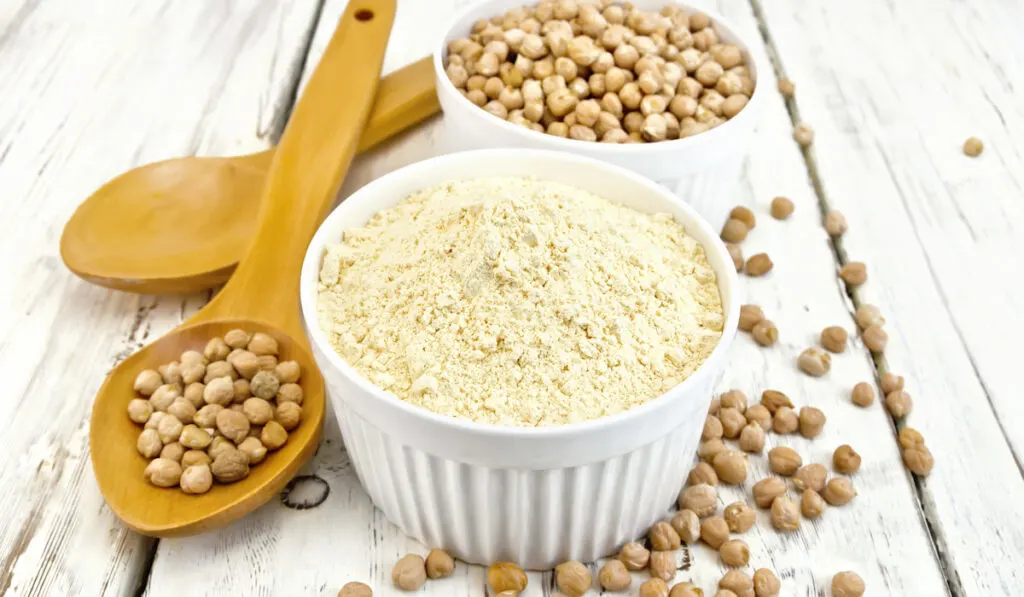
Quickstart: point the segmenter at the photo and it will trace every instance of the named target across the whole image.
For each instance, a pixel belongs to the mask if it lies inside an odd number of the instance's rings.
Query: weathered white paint
[[[817,129],[812,155],[828,203],[846,213],[851,228],[841,244],[846,259],[866,261],[870,280],[856,293],[859,300],[879,305],[888,319],[890,342],[885,366],[904,376],[917,404],[907,423],[923,432],[936,458],[935,471],[921,486],[925,514],[937,535],[955,595],[1020,595],[1024,583],[1024,523],[1012,513],[1024,491],[1021,469],[1024,410],[1019,388],[1020,335],[1024,330],[1024,307],[1018,282],[1024,242],[1016,227],[1024,215],[1021,132],[1024,128],[1024,53],[1019,34],[1024,24],[1019,4],[1007,1],[974,2],[909,0],[900,2],[762,2],[767,24],[783,65],[796,84],[799,115]],[[971,134],[985,140],[985,152],[975,160],[962,155],[961,144]]]
[[[204,297],[141,297],[104,290],[78,280],[61,265],[57,250],[61,228],[77,204],[104,181],[129,168],[152,160],[191,153],[229,154],[262,149],[284,115],[318,5],[314,0],[287,2],[232,0],[213,3],[145,2],[12,1],[0,3],[0,215],[0,379],[4,380],[0,417],[5,422],[0,477],[0,595],[125,595],[134,593],[145,572],[151,541],[126,531],[104,506],[88,464],[87,421],[94,393],[113,364],[196,309]]]
[[[783,389],[799,403],[821,407],[831,420],[817,440],[772,437],[769,445],[792,445],[809,461],[830,464],[832,451],[842,443],[851,443],[864,457],[863,469],[853,479],[861,494],[849,507],[833,509],[792,536],[781,536],[769,527],[767,513],[760,514],[760,524],[745,537],[752,549],[752,566],[775,568],[784,579],[786,595],[824,595],[833,572],[856,569],[879,595],[939,595],[945,586],[921,518],[912,486],[900,463],[893,432],[880,405],[862,411],[848,403],[849,389],[857,382],[874,378],[873,366],[860,343],[852,343],[846,354],[836,356],[830,376],[817,381],[795,370],[795,357],[802,349],[815,343],[821,328],[835,323],[853,331],[849,305],[834,279],[834,262],[802,157],[791,140],[789,119],[770,72],[762,82],[772,97],[745,171],[741,194],[733,200],[754,207],[760,222],[744,245],[748,254],[768,250],[778,265],[771,276],[746,283],[751,302],[760,303],[782,331],[782,342],[771,350],[758,347],[747,336],[736,342],[733,365],[720,385],[722,390],[737,386],[755,397],[765,388]],[[328,440],[308,469],[328,481],[332,492],[322,507],[294,512],[276,501],[225,531],[195,538],[161,541],[146,595],[169,595],[187,586],[268,595],[285,593],[331,595],[349,579],[370,583],[378,595],[401,595],[390,585],[390,567],[404,552],[426,553],[426,547],[408,540],[373,509],[344,458],[335,424],[328,424]],[[346,181],[344,194],[393,169],[442,151],[437,120],[360,160]],[[436,3],[413,19],[404,17],[423,5],[402,3],[392,37],[414,48],[400,53],[406,62],[430,51],[430,35],[407,34],[407,27],[425,31],[447,19],[447,11]],[[710,593],[723,572],[713,551],[701,545],[681,557],[679,579],[694,579]],[[426,590],[438,595],[484,595],[485,573],[481,567],[459,566],[455,579],[428,583]],[[754,40],[760,39],[748,3],[730,0],[716,6]],[[743,488],[723,489],[722,506],[750,495],[750,485],[768,474],[764,456],[753,456],[750,482]],[[768,202],[779,193],[794,199],[798,210],[788,222],[773,221],[767,213]],[[550,594],[551,574],[532,573],[528,595]],[[331,26],[343,3],[327,3],[318,37]],[[388,68],[401,67],[397,49],[393,41]]]

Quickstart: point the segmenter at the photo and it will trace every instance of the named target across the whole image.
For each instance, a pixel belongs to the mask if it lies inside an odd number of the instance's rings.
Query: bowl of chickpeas
[[[669,0],[545,0],[524,6],[521,0],[488,0],[469,7],[455,17],[434,54],[438,94],[445,117],[446,146],[454,150],[494,147],[517,147],[566,151],[620,165],[666,186],[698,211],[714,227],[721,227],[726,220],[765,92],[758,92],[757,73],[764,69],[729,23],[718,14]]]

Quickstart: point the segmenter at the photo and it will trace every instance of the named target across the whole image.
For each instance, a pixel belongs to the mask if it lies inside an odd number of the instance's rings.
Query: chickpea
[[[561,122],[553,122],[548,125],[546,130],[547,134],[565,138],[568,137],[569,127],[565,123]]]
[[[413,591],[422,587],[426,580],[426,573],[425,562],[421,556],[414,554],[409,554],[399,559],[393,568],[391,574],[393,585],[397,588],[407,591]]]
[[[188,450],[182,455],[181,462],[182,467],[186,469],[191,466],[201,465],[204,464],[209,465],[212,461],[209,455],[205,452],[201,450]]]
[[[780,220],[787,219],[794,211],[795,207],[793,201],[783,196],[778,196],[772,200],[770,209],[772,217]]]
[[[150,396],[150,403],[153,408],[158,411],[165,412],[173,402],[181,393],[181,388],[176,384],[163,384]]]
[[[243,330],[239,329],[233,329],[226,333],[224,337],[224,341],[231,349],[245,348],[249,343],[251,338],[249,334]]]
[[[741,567],[748,564],[750,553],[747,545],[744,541],[737,539],[724,541],[719,549],[720,558],[723,564],[730,567]]]
[[[665,83],[665,77],[657,70],[657,66],[652,66],[640,73],[637,79],[638,86],[643,93],[649,96],[658,93],[662,88]]]
[[[773,421],[772,415],[764,405],[760,404],[756,404],[747,408],[746,412],[744,413],[747,420],[750,423],[759,425],[763,430],[768,431],[772,429]]]
[[[238,444],[237,449],[245,455],[250,465],[257,465],[263,461],[267,453],[267,449],[257,437],[248,437]]]
[[[216,436],[211,443],[206,452],[211,459],[215,459],[222,454],[236,450],[236,449],[232,442],[224,437],[220,436]]]
[[[728,505],[724,511],[724,518],[730,531],[736,533],[743,533],[752,528],[756,521],[756,511],[741,501]]]
[[[671,526],[675,529],[681,540],[687,544],[694,544],[700,537],[700,519],[694,511],[686,509],[683,509],[676,513],[671,520]]]
[[[201,428],[215,427],[217,414],[225,408],[219,405],[212,404],[210,405],[206,405],[199,409],[193,419],[194,424]]]
[[[641,584],[638,593],[638,597],[668,597],[669,593],[668,585],[665,580],[655,577],[657,578],[651,578]]]
[[[770,346],[775,344],[778,339],[779,332],[774,323],[767,319],[763,319],[756,324],[751,330],[752,336],[757,343],[762,346]],[[748,272],[750,268],[751,260],[748,260],[747,264]]]
[[[753,583],[754,595],[757,597],[777,597],[781,590],[781,582],[770,569],[762,568],[755,571],[753,578]]]
[[[644,139],[648,141],[655,142],[665,140],[667,136],[667,122],[663,116],[659,113],[653,113],[646,116],[643,126],[641,131]]]
[[[824,465],[816,463],[812,463],[801,467],[795,472],[792,479],[794,487],[798,490],[802,491],[806,489],[811,489],[816,492],[822,491],[825,486],[827,475],[827,471]]]
[[[179,441],[185,447],[190,449],[201,450],[209,446],[213,439],[209,433],[193,424],[184,427],[181,432]]]
[[[872,325],[863,331],[862,335],[862,339],[865,345],[874,353],[883,353],[888,341],[888,336],[884,329],[876,325]]]
[[[464,88],[469,77],[469,74],[463,66],[453,64],[449,64],[446,69],[446,74],[453,85],[458,88]]]
[[[799,428],[800,434],[807,438],[812,438],[816,437],[821,433],[826,421],[826,417],[822,411],[815,407],[802,407],[799,412]]]
[[[437,579],[449,577],[454,572],[455,562],[449,553],[442,549],[435,549],[430,550],[425,560],[425,568],[427,577],[431,579]]]
[[[753,497],[756,505],[761,508],[769,508],[774,500],[780,496],[785,495],[787,489],[785,481],[777,477],[767,477],[754,484],[752,489]]]
[[[833,467],[837,472],[845,474],[852,474],[859,470],[861,463],[861,457],[848,443],[840,446],[834,451],[833,458]]]
[[[699,517],[703,517],[711,515],[716,510],[717,504],[717,493],[714,487],[704,484],[698,484],[684,489],[680,494],[678,504],[681,509],[691,510]]]
[[[273,451],[278,449],[286,443],[288,435],[285,429],[280,424],[275,421],[269,421],[263,428],[260,437],[261,442],[267,447],[267,449]]]
[[[635,571],[645,569],[648,565],[650,556],[650,552],[641,544],[637,542],[630,542],[623,545],[617,557],[624,565],[629,570]]]
[[[903,377],[890,372],[884,372],[880,378],[880,382],[883,394],[888,394],[898,390],[904,389],[905,381]]]
[[[676,90],[678,94],[685,95],[696,100],[699,98],[704,89],[702,84],[692,77],[684,77],[680,82]]]
[[[172,362],[161,366],[157,368],[165,384],[181,384],[183,380],[181,373],[179,362]]]
[[[191,465],[185,468],[180,477],[180,486],[183,492],[187,494],[202,494],[207,492],[212,488],[213,478],[210,468],[207,464]]]
[[[149,401],[135,398],[130,401],[127,409],[130,420],[139,424],[145,424],[149,419],[153,412],[153,408]]]
[[[624,563],[617,559],[613,559],[606,562],[600,570],[598,576],[600,585],[604,590],[613,592],[622,591],[630,587],[632,579]]]
[[[753,590],[753,582],[749,575],[739,570],[728,570],[719,582],[719,589],[730,591],[737,596],[749,597]]]
[[[738,324],[739,330],[750,332],[756,324],[765,319],[763,311],[758,305],[746,304],[741,306]]]
[[[286,431],[290,431],[296,428],[301,421],[302,409],[297,403],[291,402],[284,402],[277,405],[274,414],[274,420],[278,422]]]
[[[158,371],[150,369],[142,371],[137,375],[134,381],[134,390],[139,393],[145,396],[150,396],[164,383],[161,375]]]
[[[862,407],[870,406],[875,401],[875,391],[871,384],[864,382],[858,382],[851,391],[851,401],[856,405]]]
[[[897,390],[887,395],[884,402],[886,408],[893,417],[900,419],[906,417],[911,411],[913,407],[913,402],[910,394],[904,390]]]
[[[768,274],[773,268],[773,263],[769,256],[765,253],[758,253],[748,259],[745,267],[747,275],[753,277],[758,277]]]
[[[706,484],[714,486],[718,484],[718,476],[711,464],[702,461],[697,463],[688,476],[687,483],[691,485]]]
[[[588,568],[578,561],[568,561],[557,565],[555,568],[555,583],[559,590],[568,597],[579,597],[585,593],[590,587],[592,580],[592,576]]]
[[[210,467],[213,475],[220,483],[231,483],[243,479],[249,475],[249,463],[246,455],[236,449],[232,448],[223,451],[216,457]]]
[[[210,339],[204,348],[203,355],[207,359],[207,363],[218,361],[222,361],[226,358],[230,351],[230,347],[225,342],[222,338],[216,337]]]
[[[701,539],[712,548],[717,550],[728,539],[729,533],[728,525],[724,518],[717,516],[711,516],[701,521]]]
[[[769,465],[772,471],[783,476],[792,476],[799,469],[802,464],[802,459],[798,453],[791,448],[784,446],[778,446],[769,450]]]
[[[176,461],[164,458],[156,458],[147,465],[144,470],[144,477],[150,483],[158,487],[172,487],[177,486],[182,475],[182,469],[180,464]]]
[[[231,403],[234,398],[234,386],[232,380],[228,377],[221,377],[209,381],[204,388],[203,397],[205,401],[208,405],[214,405],[225,406]]]
[[[579,71],[576,63],[570,58],[564,56],[556,59],[554,63],[554,72],[566,81],[573,80],[577,75]]]
[[[906,448],[902,451],[902,456],[905,466],[913,473],[918,476],[928,476],[933,468],[934,464],[934,458],[929,449],[922,443],[922,444]]]
[[[764,429],[758,423],[749,423],[743,429],[740,435],[739,442],[740,447],[743,451],[753,453],[760,453],[764,448],[766,438]]]
[[[621,130],[621,121],[613,115],[602,110],[598,115],[597,121],[595,122],[594,127],[595,133],[602,138],[610,131],[617,131],[624,134],[626,133]]]
[[[612,129],[605,132],[601,137],[601,141],[607,143],[625,143],[630,141],[629,134],[621,129]]]
[[[584,141],[597,141],[597,136],[593,129],[582,125],[571,125],[569,131],[569,138]]]
[[[826,485],[821,495],[827,503],[834,506],[848,504],[857,494],[848,478],[841,477],[837,477],[830,480]]]
[[[488,102],[487,97],[485,93],[480,89],[475,89],[467,91],[466,96],[467,99],[479,107],[483,107]]]
[[[508,115],[508,109],[500,102],[496,98],[486,103],[483,107],[484,109],[493,115],[504,120]]]
[[[653,550],[660,551],[669,551],[679,549],[681,545],[681,540],[679,535],[668,522],[662,521],[654,524],[649,531],[648,535],[648,539]]]
[[[740,246],[735,244],[727,243],[726,246],[736,270],[738,272],[742,271],[745,261]]]
[[[848,229],[848,225],[845,216],[838,210],[832,209],[827,212],[825,219],[825,226],[826,230],[830,236],[837,237],[842,236]]]
[[[778,84],[778,90],[784,98],[790,98],[794,96],[795,90],[795,84],[789,79],[784,77],[779,79]]]
[[[183,423],[191,423],[197,411],[194,405],[188,399],[178,396],[167,409],[167,413],[173,416]]]
[[[698,449],[698,456],[703,460],[711,462],[715,456],[721,452],[727,449],[725,445],[721,439],[713,439],[701,443]]]
[[[489,567],[487,573],[487,579],[490,586],[495,593],[499,593],[503,591],[511,591],[517,593],[522,592],[526,587],[528,583],[528,579],[525,573],[518,565],[508,562],[495,562]]]
[[[768,409],[768,411],[774,415],[780,408],[787,407],[791,409],[794,405],[787,395],[780,391],[768,389],[762,392],[760,403]]]
[[[139,453],[147,458],[154,458],[159,455],[163,448],[163,443],[158,433],[155,429],[146,429],[138,436],[136,446]]]
[[[178,440],[183,429],[183,423],[171,414],[161,419],[157,426],[157,433],[163,443],[167,444]]]
[[[208,386],[215,378],[228,377],[230,382],[238,378],[238,373],[230,363],[226,361],[217,361],[209,364],[202,382]]]
[[[746,238],[748,231],[746,224],[740,220],[730,218],[725,224],[721,232],[721,239],[730,243],[737,243],[741,242]]]
[[[652,551],[649,563],[649,571],[653,580],[660,580],[666,582],[672,579],[675,575],[677,569],[675,552],[671,551]],[[641,585],[641,594],[643,588]],[[664,585],[666,589],[668,585]]]
[[[194,382],[185,387],[184,392],[184,398],[190,402],[196,409],[200,409],[205,405],[205,401],[203,397],[203,393],[206,385],[201,382]]]
[[[707,27],[693,34],[694,46],[697,50],[706,51],[715,45],[718,41],[717,33],[711,27]]]
[[[633,46],[628,44],[624,44],[614,48],[613,55],[615,65],[623,69],[632,69],[640,57],[640,52]]]
[[[669,104],[668,108],[672,114],[681,119],[695,115],[698,104],[694,98],[687,95],[680,94],[673,97]]]
[[[771,521],[774,528],[781,531],[790,532],[798,530],[800,519],[800,510],[794,501],[785,495],[774,498],[771,507]]]
[[[794,140],[802,147],[807,147],[812,144],[814,137],[814,131],[808,124],[801,122],[794,126],[793,135]]]
[[[244,414],[228,409],[217,412],[215,419],[217,430],[230,440],[236,443],[241,442],[244,438],[248,436],[250,425],[249,421]]]
[[[724,73],[723,66],[714,61],[708,61],[700,65],[694,72],[694,76],[698,82],[707,87],[713,87]]]
[[[981,154],[984,148],[984,145],[982,141],[976,137],[971,136],[963,143],[963,153],[970,157],[976,157]]]
[[[746,95],[735,93],[728,96],[721,105],[721,109],[722,115],[728,118],[735,117],[747,104],[749,99]]]

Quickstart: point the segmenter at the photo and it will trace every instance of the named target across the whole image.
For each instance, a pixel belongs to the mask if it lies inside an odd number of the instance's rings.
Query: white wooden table
[[[1013,0],[720,0],[712,6],[733,20],[775,66],[758,83],[771,90],[782,73],[798,84],[795,103],[771,92],[735,202],[752,206],[760,219],[744,250],[769,250],[777,266],[770,277],[744,280],[750,300],[761,305],[782,330],[779,345],[763,350],[741,335],[719,389],[780,389],[827,412],[830,422],[817,440],[772,436],[769,441],[794,446],[809,461],[828,463],[834,447],[849,442],[864,456],[856,500],[785,536],[770,530],[765,512],[748,536],[754,566],[774,568],[783,579],[785,595],[827,596],[832,573],[851,568],[865,577],[869,595],[980,597],[1024,594],[1024,477],[1024,402],[1019,398],[1024,306],[1020,293],[1024,243],[1024,5]],[[265,149],[282,128],[297,88],[316,62],[346,0],[219,0],[215,2],[0,1],[0,257],[0,442],[0,595],[332,595],[348,580],[368,581],[379,595],[393,595],[389,570],[400,554],[425,548],[402,535],[374,509],[348,465],[335,423],[327,423],[323,446],[289,501],[320,505],[298,510],[278,499],[222,531],[185,539],[154,541],[126,530],[103,504],[88,461],[87,428],[91,399],[111,365],[197,310],[210,296],[150,297],[106,291],[78,280],[63,267],[56,251],[61,227],[80,201],[105,180],[131,167],[166,157],[191,154],[227,155]],[[929,478],[915,481],[901,466],[893,422],[879,405],[861,410],[848,403],[849,388],[886,370],[902,373],[917,403],[908,423],[925,434],[938,464]],[[884,359],[873,359],[856,339],[825,378],[813,379],[796,372],[794,358],[828,324],[854,329],[850,312],[861,301],[882,307],[891,339]],[[384,70],[391,71],[428,53],[444,22],[465,0],[402,0]],[[357,162],[345,185],[345,194],[385,172],[439,152],[437,119]],[[722,570],[713,551],[701,545],[683,553],[678,579],[694,579],[711,595]],[[484,597],[484,569],[460,564],[454,577],[425,588],[433,594]],[[847,259],[867,262],[870,281],[849,298],[834,273]],[[820,223],[825,208],[841,208],[851,226],[841,243],[831,244]],[[789,136],[795,120],[810,122],[817,134],[813,149],[803,154]],[[792,197],[797,211],[787,223],[767,217],[767,205],[776,194]],[[533,573],[525,597],[551,593],[551,574]],[[972,161],[959,148],[970,134],[984,139],[985,153]],[[749,494],[749,485],[724,491],[723,505]],[[768,474],[761,459],[756,459],[751,483]]]

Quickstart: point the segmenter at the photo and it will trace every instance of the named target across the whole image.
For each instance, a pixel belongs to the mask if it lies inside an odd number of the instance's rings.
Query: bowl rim
[[[740,298],[738,278],[725,245],[707,222],[690,206],[665,187],[627,169],[593,158],[554,150],[514,148],[498,148],[466,151],[437,156],[402,167],[370,182],[342,201],[321,223],[307,248],[300,273],[299,282],[301,317],[310,341],[326,360],[350,382],[378,402],[401,411],[424,424],[433,424],[473,435],[483,435],[494,438],[564,440],[582,437],[640,421],[651,412],[692,393],[689,389],[699,387],[708,376],[717,375],[719,368],[714,365],[724,360],[737,331]],[[680,383],[641,404],[615,414],[575,423],[540,427],[505,426],[445,416],[407,402],[375,385],[352,367],[338,354],[319,325],[317,309],[319,271],[322,258],[322,248],[329,242],[337,242],[341,239],[326,238],[329,224],[357,204],[375,201],[377,189],[397,177],[406,177],[450,162],[471,164],[479,157],[498,157],[511,162],[527,157],[561,161],[568,167],[582,165],[600,168],[627,179],[675,206],[687,216],[682,222],[691,236],[693,227],[699,228],[705,238],[711,239],[711,243],[700,242],[709,258],[709,264],[715,272],[720,298],[728,297],[729,303],[724,306],[724,325],[716,346],[694,372]],[[723,271],[711,265],[716,260]],[[475,178],[470,172],[463,179]],[[710,259],[712,251],[717,257]]]
[[[444,66],[444,56],[447,52],[447,43],[458,23],[487,6],[508,3],[510,0],[482,0],[463,8],[447,21],[443,34],[432,52],[432,57],[438,93],[443,93],[454,97],[461,107],[472,108],[471,113],[479,112],[485,122],[528,141],[542,141],[564,151],[578,151],[584,148],[595,155],[609,156],[622,152],[633,156],[645,152],[673,152],[686,150],[701,145],[707,145],[728,141],[727,137],[742,126],[751,127],[755,124],[760,104],[766,94],[758,83],[758,77],[768,68],[760,58],[751,51],[751,45],[744,36],[738,34],[736,25],[716,11],[673,0],[662,0],[662,5],[672,5],[703,13],[710,18],[713,27],[725,29],[736,40],[735,44],[753,67],[754,81],[754,90],[747,105],[734,117],[714,128],[693,136],[654,143],[603,143],[558,137],[513,124],[497,117],[471,102],[456,89],[446,74]]]

